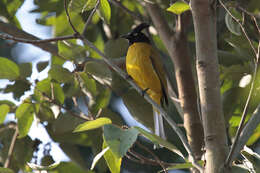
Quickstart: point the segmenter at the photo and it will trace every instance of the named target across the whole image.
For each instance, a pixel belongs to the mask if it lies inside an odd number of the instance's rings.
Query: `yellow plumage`
[[[158,104],[161,105],[165,102],[167,105],[167,96],[166,92],[167,84],[165,76],[165,72],[161,61],[159,57],[160,57],[156,50],[152,46],[148,37],[144,34],[141,31],[145,28],[149,27],[149,25],[145,23],[141,23],[141,24],[134,28],[131,32],[121,37],[127,39],[129,43],[129,47],[127,52],[126,61],[126,66],[127,72],[133,79],[138,86],[144,90],[146,90],[148,95]],[[165,139],[166,138],[163,125],[163,119],[159,111],[153,108],[154,115],[155,133]]]
[[[143,90],[149,88],[147,92],[147,93],[157,104],[161,104],[161,99],[163,95],[162,93],[162,89],[160,80],[153,66],[151,56],[153,52],[152,47],[150,44],[139,42],[138,42],[131,45],[128,50],[126,60],[126,66],[127,72],[134,80]]]
[[[148,88],[147,93],[157,104],[162,105],[162,101],[164,100],[167,102],[166,93],[165,89],[167,84],[166,83],[165,75],[162,64],[159,58],[159,54],[153,50],[152,46],[148,43],[142,42],[136,42],[131,45],[128,49],[126,60],[126,65],[127,73],[131,76],[138,86],[144,90]],[[163,125],[163,121],[162,117],[158,111],[154,107],[154,113],[155,133],[165,139],[166,138]]]

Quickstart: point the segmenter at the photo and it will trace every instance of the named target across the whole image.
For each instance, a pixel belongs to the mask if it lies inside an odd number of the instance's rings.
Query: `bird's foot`
[[[145,94],[149,89],[150,88],[145,88],[147,89],[142,90],[141,94],[142,96],[143,98]]]

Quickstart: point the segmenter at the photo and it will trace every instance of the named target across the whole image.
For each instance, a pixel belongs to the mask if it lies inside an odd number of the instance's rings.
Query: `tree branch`
[[[22,39],[39,40],[41,39],[28,33],[19,29],[15,26],[10,24],[5,23],[1,21],[0,22],[0,31],[1,31],[12,36],[17,37]],[[48,43],[37,44],[39,43],[31,43],[34,45],[56,56],[60,56],[58,54],[58,49],[56,45],[52,44],[47,42]]]
[[[4,168],[8,168],[9,167],[12,156],[14,149],[15,143],[18,136],[19,132],[17,125],[16,125],[14,134],[13,135],[9,148],[7,158],[5,161],[4,166]]]
[[[38,40],[26,39],[20,38],[13,36],[5,34],[0,34],[0,38],[8,40],[11,40],[24,43],[36,44],[40,44],[52,42],[56,42],[62,40],[74,39],[78,38],[73,35],[64,36],[58,37],[47,39],[41,39],[43,40],[39,39]]]
[[[229,157],[231,157],[230,160],[232,161],[239,155],[241,150],[242,150],[244,146],[255,130],[259,124],[260,122],[260,105],[258,105],[258,106],[253,114],[247,123],[244,127],[240,134],[236,147],[234,149],[233,154]]]

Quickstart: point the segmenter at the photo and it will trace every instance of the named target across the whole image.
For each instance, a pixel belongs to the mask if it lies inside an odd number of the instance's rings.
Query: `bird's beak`
[[[121,34],[120,38],[128,39],[129,41],[130,36],[129,32],[128,34],[122,35]]]

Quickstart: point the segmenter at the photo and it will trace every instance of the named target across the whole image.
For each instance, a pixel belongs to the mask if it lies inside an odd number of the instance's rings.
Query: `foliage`
[[[57,49],[56,55],[52,52],[50,61],[41,61],[36,64],[36,68],[40,73],[49,66],[48,77],[39,81],[32,78],[33,63],[20,63],[11,60],[20,57],[0,57],[0,79],[9,80],[9,85],[0,88],[1,93],[12,93],[14,99],[20,101],[18,105],[8,100],[0,100],[0,142],[0,161],[3,167],[7,158],[11,156],[11,162],[8,168],[0,168],[0,172],[12,173],[21,170],[28,172],[35,170],[47,170],[51,173],[82,172],[105,172],[109,170],[114,173],[118,173],[123,170],[142,170],[154,172],[162,169],[152,154],[148,154],[141,146],[153,152],[163,161],[171,164],[167,166],[169,170],[191,168],[192,164],[188,161],[186,151],[172,129],[167,129],[168,141],[164,140],[148,131],[153,129],[152,114],[151,106],[123,79],[104,63],[100,55],[90,47],[75,39],[69,40],[60,40],[53,44]],[[147,19],[147,13],[141,2],[130,0],[123,0],[115,2],[114,0],[70,0],[68,5],[71,21],[77,30],[81,33],[101,51],[120,67],[125,69],[122,61],[127,50],[128,43],[119,36],[130,31],[132,26],[136,24],[137,16]],[[220,7],[218,13],[218,48],[220,67],[221,90],[223,109],[230,138],[233,138],[240,121],[243,110],[250,87],[250,80],[243,88],[241,83],[243,78],[248,75],[253,75],[255,58],[253,52],[238,23]],[[75,33],[68,21],[64,8],[63,1],[49,0],[34,0],[36,7],[31,13],[40,13],[41,15],[36,22],[44,26],[51,26],[54,37],[67,36]],[[53,140],[59,143],[62,150],[71,158],[71,162],[54,163],[52,156],[45,154],[41,164],[32,164],[33,153],[37,154],[39,142],[27,136],[34,120],[46,125],[46,129]],[[19,0],[5,0],[0,2],[0,17],[5,18],[8,23],[20,28],[20,24],[15,15],[23,1]],[[246,28],[254,47],[258,45],[259,34],[248,14],[227,3],[230,7],[232,13]],[[175,25],[172,19],[175,14],[180,15],[189,9],[189,5],[179,0],[171,5],[165,0],[158,2],[168,23]],[[129,122],[114,108],[118,106],[113,102],[116,97],[120,97],[133,117],[144,125],[145,129],[138,127],[125,127]],[[259,104],[260,74],[258,69],[255,85],[247,114],[247,121]],[[166,56],[165,48],[158,36],[157,32],[152,32],[151,37],[154,41],[155,46],[165,55],[163,60],[169,73],[173,74],[173,68],[168,66],[171,62],[170,58]],[[259,15],[260,5],[258,0],[252,0],[239,4],[251,14]],[[243,151],[243,157],[252,162],[255,169],[259,171],[259,154]],[[12,155],[8,157],[8,152],[14,132],[14,127],[18,126],[19,134]],[[259,144],[260,132],[259,125],[248,141],[248,145],[253,146]],[[194,31],[191,26],[188,31],[189,44],[191,48],[191,56],[195,57],[194,45],[195,47]],[[172,102],[167,111],[179,123],[183,123]],[[158,166],[146,166],[130,160],[145,161],[153,160]],[[93,9],[96,9],[90,22],[84,32],[84,25]],[[8,116],[15,114],[17,123],[4,121]],[[74,69],[67,69],[64,65],[65,61],[74,64]],[[133,157],[134,150],[147,159]],[[0,48],[0,55],[4,54],[6,50]],[[154,143],[159,149],[152,151]],[[25,97],[24,93],[28,91],[32,92]],[[122,7],[126,8],[136,16],[134,16]],[[238,169],[242,172],[240,168],[235,167],[232,171]],[[172,82],[176,85],[176,82],[172,78]]]

